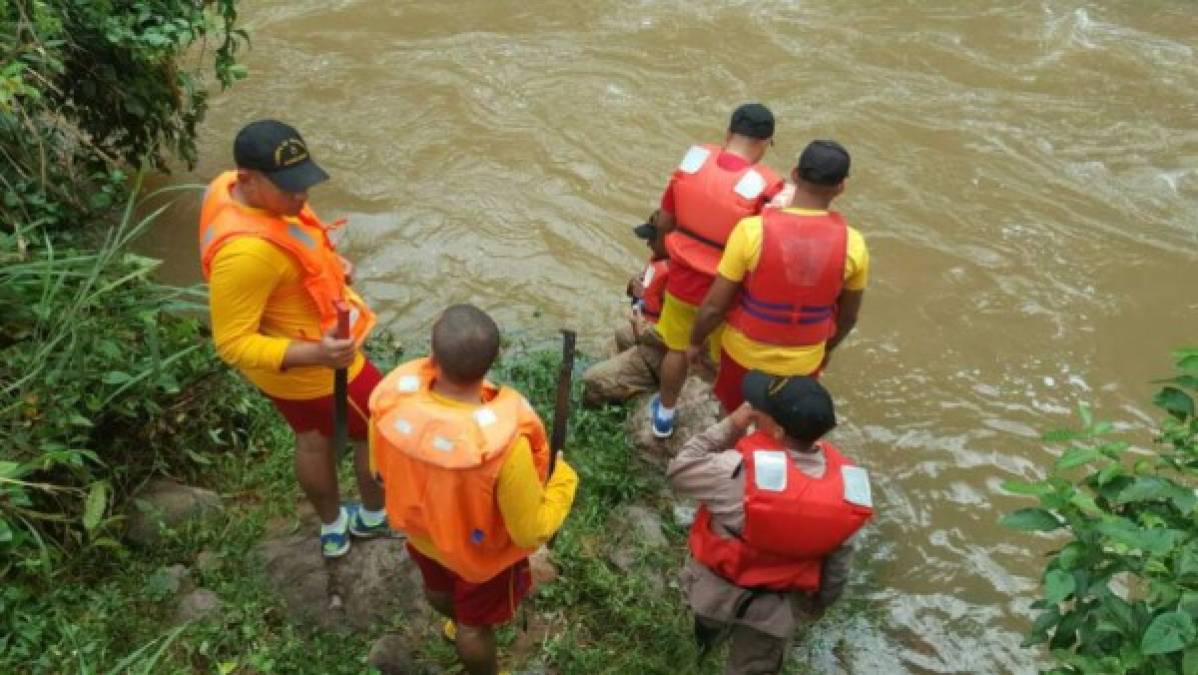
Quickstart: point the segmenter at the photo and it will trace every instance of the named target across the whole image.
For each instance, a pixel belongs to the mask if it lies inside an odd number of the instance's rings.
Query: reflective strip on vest
[[[292,222],[288,222],[288,234],[299,241],[309,248],[316,248],[316,241],[306,232],[296,224]]]
[[[734,188],[735,193],[745,199],[755,199],[761,195],[766,186],[766,180],[756,170],[750,169],[744,174],[736,184]]]
[[[701,146],[692,146],[683,158],[679,166],[679,170],[689,174],[695,174],[700,170],[711,154],[709,150]]]

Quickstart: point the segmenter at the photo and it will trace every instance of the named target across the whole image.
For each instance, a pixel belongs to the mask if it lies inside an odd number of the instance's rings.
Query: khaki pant
[[[582,376],[584,402],[588,405],[599,405],[609,402],[617,403],[625,401],[641,393],[658,389],[661,363],[666,350],[655,330],[650,326],[645,326],[638,334],[630,323],[626,323],[616,330],[617,354],[588,368]]]
[[[696,616],[698,629],[709,632],[715,641],[711,646],[712,651],[726,640],[729,644],[729,654],[724,670],[725,675],[772,675],[781,672],[793,638],[778,638],[739,624],[727,624]]]

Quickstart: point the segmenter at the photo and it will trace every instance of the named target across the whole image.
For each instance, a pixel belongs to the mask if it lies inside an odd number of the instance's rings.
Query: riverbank
[[[86,560],[74,560],[49,585],[5,590],[5,604],[17,603],[21,614],[0,660],[0,671],[19,673],[62,672],[283,672],[364,673],[374,642],[391,634],[389,658],[400,654],[418,672],[443,672],[456,662],[451,647],[439,637],[440,625],[417,598],[381,598],[404,607],[360,630],[295,619],[263,560],[263,543],[310,533],[303,501],[292,476],[290,436],[276,413],[233,375],[222,379],[223,395],[246,400],[249,423],[244,448],[205,454],[206,467],[196,474],[198,484],[219,494],[223,508],[217,515],[167,532],[153,547],[119,546]],[[574,408],[568,457],[583,479],[575,506],[551,553],[557,578],[541,586],[522,614],[499,634],[504,663],[518,672],[602,673],[670,673],[696,661],[689,620],[674,580],[685,553],[684,522],[676,522],[675,509],[658,463],[633,448],[625,432],[626,407]],[[526,351],[515,345],[496,368],[495,378],[524,390],[546,420],[550,419],[558,355],[547,351]],[[388,366],[401,356],[394,349],[375,349],[375,359]],[[718,672],[718,654],[693,672]],[[852,601],[825,621],[862,609]],[[397,578],[393,593],[411,595],[412,588]],[[835,655],[836,644],[819,644],[818,650]],[[804,672],[796,663],[786,672]]]

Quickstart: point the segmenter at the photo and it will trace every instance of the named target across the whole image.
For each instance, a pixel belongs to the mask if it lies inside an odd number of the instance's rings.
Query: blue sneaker
[[[322,531],[320,538],[321,549],[322,555],[326,558],[337,558],[346,554],[350,547],[349,526],[345,530],[326,533]]]
[[[655,437],[661,439],[669,438],[674,434],[674,418],[665,419],[660,413],[661,404],[660,399],[660,394],[653,396],[650,405],[650,415],[652,423],[652,430]]]
[[[349,527],[348,525],[349,533],[358,538],[371,538],[381,536],[389,536],[391,533],[390,527],[386,518],[374,525],[369,525],[361,518],[361,505],[357,503],[346,504]]]

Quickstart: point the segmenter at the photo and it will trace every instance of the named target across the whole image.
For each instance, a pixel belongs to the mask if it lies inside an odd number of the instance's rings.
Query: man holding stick
[[[359,351],[376,319],[363,300],[348,286],[353,266],[336,253],[325,226],[308,206],[308,190],[329,177],[310,157],[306,144],[294,128],[272,119],[247,124],[237,135],[234,145],[235,171],[224,172],[211,183],[204,197],[200,220],[200,254],[204,277],[209,283],[212,334],[219,357],[238,369],[273,402],[296,434],[295,470],[299,483],[321,520],[321,551],[327,557],[343,556],[350,547],[350,536],[367,537],[388,533],[381,487],[370,477],[366,446],[358,442],[354,465],[363,504],[340,504],[333,444],[333,369],[346,369],[348,404],[347,435],[357,441],[365,440],[367,400],[382,375]],[[349,337],[337,338],[338,308],[346,311]]]
[[[432,327],[432,356],[402,364],[381,382],[370,399],[370,440],[372,465],[386,488],[386,510],[393,527],[408,534],[408,552],[421,571],[426,599],[446,619],[444,635],[455,643],[457,653],[468,674],[492,675],[498,671],[494,627],[507,622],[531,586],[528,557],[558,531],[570,509],[578,482],[576,473],[551,446],[540,418],[520,393],[485,380],[500,348],[500,331],[483,310],[464,304],[447,308]],[[556,439],[564,442],[564,424]],[[566,401],[559,396],[559,412]]]

